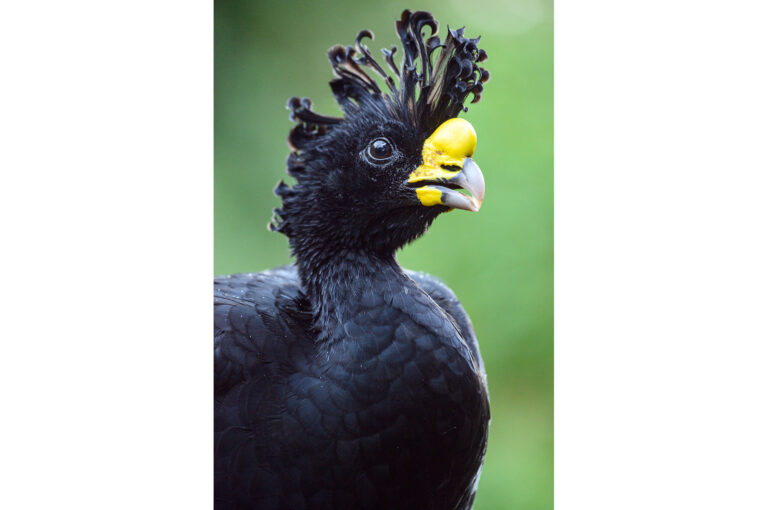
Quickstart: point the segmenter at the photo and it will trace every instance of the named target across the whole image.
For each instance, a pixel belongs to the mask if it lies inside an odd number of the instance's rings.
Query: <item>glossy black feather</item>
[[[318,343],[296,268],[288,266],[262,273],[229,276],[215,279],[216,398],[215,411],[216,505],[217,509],[268,508],[405,508],[434,509],[469,508],[474,495],[474,481],[483,459],[489,416],[483,369],[471,323],[452,292],[434,277],[419,273],[400,273],[398,286],[409,291],[407,297],[387,296],[393,274],[384,274],[360,292],[358,300],[339,327],[359,341],[327,345]]]

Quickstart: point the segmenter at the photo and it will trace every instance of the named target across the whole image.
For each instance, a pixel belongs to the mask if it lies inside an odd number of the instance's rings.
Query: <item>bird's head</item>
[[[397,82],[375,60],[362,40],[374,36],[366,30],[359,33],[354,47],[333,46],[328,53],[336,78],[331,83],[332,90],[345,115],[340,118],[323,116],[312,111],[310,99],[293,98],[288,102],[292,120],[298,122],[288,138],[293,150],[288,159],[288,173],[298,181],[291,187],[280,181],[274,193],[282,198],[282,207],[276,210],[269,228],[286,234],[297,257],[333,256],[341,250],[359,250],[387,254],[422,235],[439,214],[454,209],[478,211],[484,196],[483,175],[472,158],[476,143],[476,134],[469,122],[457,117],[471,93],[473,103],[478,101],[490,73],[477,65],[487,57],[477,46],[478,39],[464,38],[463,29],[449,30],[444,41],[436,35],[438,24],[430,13],[405,11],[394,25],[402,43],[403,57],[399,67],[393,62],[397,47],[382,51],[388,68],[395,74]],[[372,74],[380,78],[387,90],[382,90]],[[429,37],[424,38],[425,29],[430,29]]]

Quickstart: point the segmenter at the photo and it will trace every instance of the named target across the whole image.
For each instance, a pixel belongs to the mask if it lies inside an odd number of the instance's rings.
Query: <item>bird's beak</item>
[[[478,166],[471,158],[476,146],[476,134],[471,124],[464,119],[454,118],[442,123],[423,144],[422,155],[423,163],[410,174],[406,184],[414,188],[418,198],[424,206],[444,205],[448,207],[478,212],[484,197],[485,187],[483,176]],[[469,192],[469,196],[456,190],[463,189]]]

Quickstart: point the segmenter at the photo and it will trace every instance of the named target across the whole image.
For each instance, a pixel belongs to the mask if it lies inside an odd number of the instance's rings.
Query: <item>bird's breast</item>
[[[421,502],[423,508],[431,508],[435,501],[451,501],[456,490],[466,490],[479,468],[484,453],[489,415],[487,395],[483,378],[467,346],[453,328],[446,329],[451,335],[441,336],[425,325],[409,320],[369,325],[365,334],[334,345],[316,375],[297,381],[297,394],[304,394],[294,400],[292,413],[302,423],[305,433],[298,439],[304,452],[311,457],[317,453],[320,457],[331,452],[339,477],[352,476],[381,498],[402,496],[402,491],[433,495],[433,500]],[[355,328],[348,327],[349,332],[355,333]]]

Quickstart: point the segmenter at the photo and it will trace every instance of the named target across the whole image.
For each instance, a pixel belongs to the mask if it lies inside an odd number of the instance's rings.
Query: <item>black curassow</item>
[[[478,211],[484,195],[484,180],[472,157],[477,139],[473,127],[457,117],[470,93],[477,102],[490,73],[478,66],[487,56],[462,30],[449,30],[443,41],[436,35],[438,24],[430,13],[405,11],[394,25],[402,43],[402,64],[395,65],[396,46],[382,52],[396,82],[373,57],[363,40],[374,36],[368,31],[359,32],[355,46],[333,46],[328,53],[336,79],[329,83],[345,117],[328,117],[312,112],[309,99],[290,99],[291,118],[298,123],[291,132],[287,172],[297,181],[291,188],[281,181],[274,192],[283,200],[269,227],[288,236],[296,264],[258,273],[223,276],[215,279],[215,508],[220,509],[300,510],[305,509],[471,509],[485,452],[490,414],[484,370],[472,324],[453,292],[434,277],[401,269],[394,256],[400,247],[422,235],[439,214],[455,209]]]

